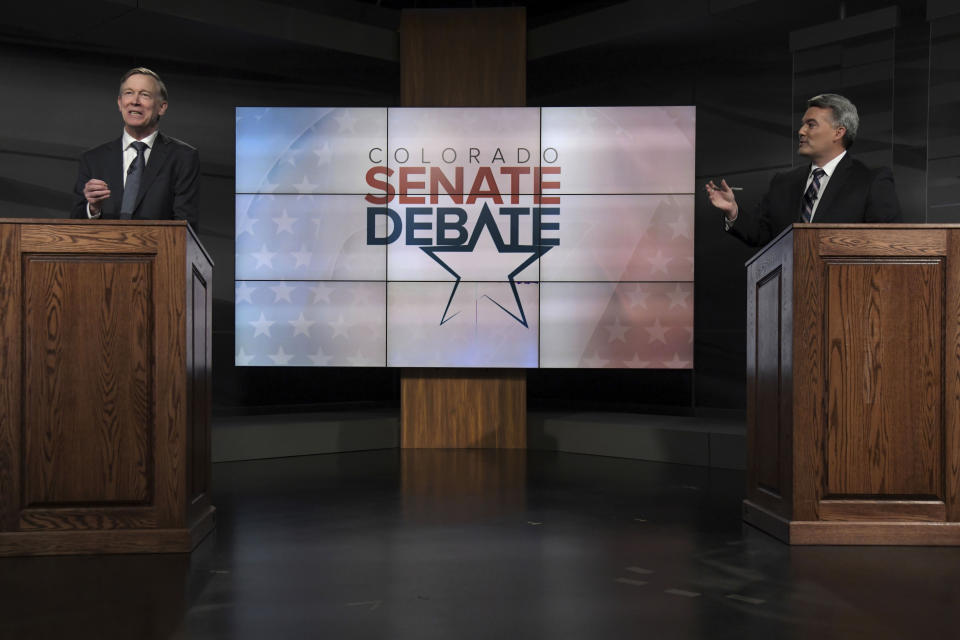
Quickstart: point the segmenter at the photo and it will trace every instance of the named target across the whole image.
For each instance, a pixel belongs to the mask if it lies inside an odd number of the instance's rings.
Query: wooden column
[[[466,10],[405,10],[401,18],[401,104],[407,107],[525,107],[526,67],[526,17],[524,8]],[[402,373],[402,391],[401,446],[405,448],[526,448],[526,370],[480,369],[405,369]]]

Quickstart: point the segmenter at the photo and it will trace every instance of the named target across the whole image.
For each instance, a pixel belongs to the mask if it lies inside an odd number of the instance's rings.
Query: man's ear
[[[163,116],[165,113],[168,107],[168,103],[165,101],[163,101],[160,106],[158,113],[159,116]]]

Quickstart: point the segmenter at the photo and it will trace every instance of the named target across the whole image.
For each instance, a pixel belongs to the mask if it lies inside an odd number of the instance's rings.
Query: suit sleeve
[[[864,222],[892,223],[901,221],[901,212],[895,188],[893,175],[890,169],[885,166],[876,170],[873,174],[864,215]]]
[[[199,155],[196,149],[190,147],[185,151],[183,160],[177,164],[176,174],[174,178],[173,218],[179,220],[186,220],[196,231],[199,219],[199,194],[200,166]]]
[[[743,207],[740,207],[737,219],[728,227],[724,225],[726,231],[749,246],[759,247],[765,245],[783,229],[775,229],[775,223],[772,219],[772,214],[770,202],[770,195],[775,186],[777,176],[775,176],[759,205],[746,215]]]
[[[88,219],[87,208],[87,201],[83,193],[84,186],[92,177],[88,156],[85,152],[80,158],[80,162],[77,180],[74,188],[75,200],[74,204],[70,212],[69,218]]]

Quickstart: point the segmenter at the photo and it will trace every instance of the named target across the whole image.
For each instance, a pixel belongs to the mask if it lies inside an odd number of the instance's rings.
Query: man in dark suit
[[[809,164],[775,176],[756,211],[751,215],[742,215],[731,187],[723,179],[719,187],[711,180],[705,187],[711,203],[723,212],[725,230],[752,246],[763,246],[793,222],[856,223],[884,223],[899,222],[901,214],[891,171],[887,168],[871,169],[846,153],[855,140],[859,124],[857,109],[848,99],[836,94],[822,94],[808,100],[799,133],[798,153],[810,160]]]
[[[199,157],[196,148],[159,132],[159,120],[168,108],[166,87],[157,74],[149,69],[140,67],[129,70],[122,78],[117,102],[124,124],[123,134],[120,138],[87,151],[81,156],[79,174],[75,189],[78,199],[71,213],[71,218],[140,219],[182,219],[196,227],[198,216]]]

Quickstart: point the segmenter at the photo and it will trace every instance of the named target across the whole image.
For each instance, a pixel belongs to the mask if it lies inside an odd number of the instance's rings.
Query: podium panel
[[[0,555],[190,551],[212,528],[214,510],[209,501],[209,336],[212,301],[206,285],[211,282],[212,264],[186,223],[169,221],[55,221],[0,220],[0,304],[5,311],[0,331],[0,425]]]
[[[960,383],[960,226],[798,224],[778,237],[748,262],[748,483],[744,520],[792,544],[960,544],[960,513],[958,507]]]

